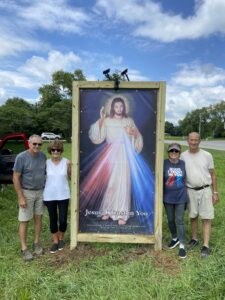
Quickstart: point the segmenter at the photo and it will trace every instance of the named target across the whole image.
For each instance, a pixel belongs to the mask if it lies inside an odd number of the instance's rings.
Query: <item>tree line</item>
[[[70,140],[72,129],[72,82],[78,80],[86,80],[82,70],[78,69],[71,73],[60,70],[52,74],[52,82],[44,85],[39,88],[40,99],[37,103],[32,104],[19,97],[9,98],[0,108],[0,118],[1,122],[0,133],[0,137],[8,133],[17,132],[23,132],[28,136],[34,133],[40,134],[45,131],[57,133],[61,133],[64,138]]]
[[[0,108],[0,119],[1,123],[0,132],[0,137],[8,133],[17,132],[23,132],[28,136],[34,133],[40,134],[46,131],[57,133],[61,133],[64,138],[70,140],[72,132],[72,81],[85,81],[86,77],[79,68],[72,73],[60,70],[53,73],[51,82],[40,87],[38,91],[40,95],[40,99],[37,103],[32,104],[21,98],[17,97],[9,98]],[[185,136],[190,132],[195,131],[200,132],[202,137],[225,137],[225,101],[221,101],[220,103],[188,112],[183,120],[179,120],[177,126],[167,120],[165,123],[165,133],[174,136]],[[107,80],[124,80],[117,70]]]
[[[178,125],[173,125],[173,123],[166,121],[165,124],[165,133],[174,136],[186,136],[190,132],[196,131],[200,133],[202,138],[212,137],[214,138],[225,137],[225,101],[218,102],[219,103],[198,109],[192,111],[187,113],[184,119],[178,121]]]
[[[29,136],[34,133],[40,134],[43,132],[52,132],[60,134],[69,141],[71,140],[72,130],[72,81],[86,81],[86,78],[81,69],[77,69],[72,73],[61,70],[54,72],[51,77],[51,82],[40,87],[38,90],[40,96],[40,100],[36,103],[32,104],[21,98],[17,97],[9,98],[0,108],[0,119],[1,123],[0,132],[0,138],[6,134],[14,132],[22,132]],[[104,80],[125,80],[117,70]]]

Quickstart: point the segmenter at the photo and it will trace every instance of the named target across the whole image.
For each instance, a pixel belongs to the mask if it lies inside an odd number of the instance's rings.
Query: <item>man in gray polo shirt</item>
[[[20,222],[19,229],[19,233],[21,244],[21,252],[24,260],[28,261],[33,259],[33,256],[27,248],[27,234],[28,224],[31,219],[34,218],[34,230],[35,232],[33,248],[35,254],[40,255],[44,252],[40,243],[41,221],[44,208],[43,203],[43,190],[45,182],[45,169],[46,157],[44,153],[40,152],[40,148],[42,144],[41,136],[33,135],[29,138],[29,149],[17,155],[13,170],[13,181],[16,192],[18,196],[19,208],[19,214],[18,219]]]

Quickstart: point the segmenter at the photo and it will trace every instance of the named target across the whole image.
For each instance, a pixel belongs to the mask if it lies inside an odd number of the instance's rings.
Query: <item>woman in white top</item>
[[[62,250],[65,244],[64,241],[64,234],[66,230],[67,226],[67,221],[68,207],[70,195],[69,185],[68,178],[71,174],[71,164],[69,160],[61,156],[64,149],[62,141],[55,140],[48,145],[48,152],[51,154],[51,158],[47,160],[46,165],[46,182],[43,196],[45,204],[48,210],[50,222],[50,230],[52,234],[53,243],[50,249],[50,253],[54,253],[58,250]]]

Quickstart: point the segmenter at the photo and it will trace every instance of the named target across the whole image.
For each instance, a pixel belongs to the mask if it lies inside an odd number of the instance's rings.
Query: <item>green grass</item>
[[[211,241],[212,255],[206,259],[200,259],[200,247],[188,253],[188,257],[184,260],[178,260],[177,250],[155,252],[153,246],[128,244],[80,243],[77,249],[70,251],[69,246],[69,227],[66,236],[67,248],[53,256],[46,251],[45,255],[29,263],[24,263],[20,256],[20,242],[18,237],[17,204],[17,198],[12,186],[6,186],[0,196],[0,210],[1,214],[0,221],[0,298],[5,300],[14,299],[18,300],[39,299],[117,299],[136,299],[140,300],[145,299],[224,299],[225,291],[225,256],[224,252],[225,246],[224,234],[225,230],[223,209],[225,192],[224,184],[225,172],[225,160],[223,152],[210,150],[213,154],[215,160],[216,172],[218,176],[218,189],[220,193],[220,201],[215,209],[216,218],[213,222],[213,228]],[[48,219],[46,211],[43,220],[42,240],[44,247],[48,248],[51,242],[48,226]],[[163,224],[163,244],[168,243],[170,237],[164,215]],[[32,246],[33,223],[31,222],[29,227],[28,246]],[[70,159],[70,145],[66,143],[64,155]],[[187,241],[190,235],[190,223],[186,215]],[[43,150],[47,149],[45,143]]]

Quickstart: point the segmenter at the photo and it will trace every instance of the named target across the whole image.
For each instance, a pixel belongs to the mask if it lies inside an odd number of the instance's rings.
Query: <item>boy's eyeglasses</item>
[[[42,143],[32,143],[33,146],[42,146]]]

